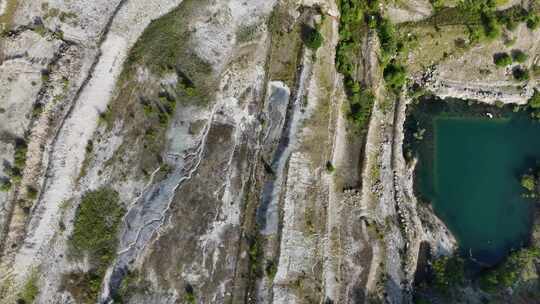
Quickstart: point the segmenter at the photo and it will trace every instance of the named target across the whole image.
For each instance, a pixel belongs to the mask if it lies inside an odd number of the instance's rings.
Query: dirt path
[[[12,268],[5,264],[11,258],[3,259],[4,264],[14,276],[15,282],[23,282],[30,269],[39,264],[47,256],[51,254],[50,242],[54,237],[61,214],[59,210],[63,202],[77,195],[76,190],[76,180],[79,174],[85,154],[86,143],[92,136],[97,126],[99,114],[105,110],[115,88],[116,81],[121,72],[128,50],[151,20],[162,15],[178,5],[180,0],[165,2],[167,3],[151,1],[142,4],[129,1],[120,2],[119,7],[109,20],[110,30],[106,30],[106,35],[100,47],[101,53],[87,83],[83,88],[69,116],[65,119],[53,145],[45,187],[29,222],[27,236],[21,248],[14,258]],[[53,250],[55,256],[61,255],[64,247],[55,244]],[[10,234],[25,228],[15,222]],[[125,24],[137,24],[127,29]],[[53,274],[57,277],[55,273],[44,273],[45,277]],[[54,289],[49,291],[54,294]]]

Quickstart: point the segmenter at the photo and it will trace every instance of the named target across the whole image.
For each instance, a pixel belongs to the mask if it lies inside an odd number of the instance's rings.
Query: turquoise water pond
[[[508,113],[493,119],[483,116],[463,117],[444,112],[435,114],[429,124],[429,134],[424,147],[419,149],[420,164],[417,168],[417,190],[424,201],[431,202],[437,215],[445,222],[457,239],[462,254],[484,266],[495,264],[504,258],[510,250],[525,246],[529,239],[532,217],[532,200],[523,197],[524,189],[520,186],[519,177],[540,158],[540,124],[528,119],[526,115]]]

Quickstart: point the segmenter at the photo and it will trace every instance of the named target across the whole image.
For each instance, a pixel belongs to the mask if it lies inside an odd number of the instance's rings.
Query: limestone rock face
[[[400,91],[386,86],[383,61],[404,60],[396,54],[383,59],[380,32],[364,23],[355,53],[349,55],[354,66],[349,77],[338,73],[340,53],[338,43],[346,35],[340,25],[340,0],[0,0],[0,299],[0,303],[368,303],[412,303],[419,255],[427,246],[434,257],[452,255],[458,245],[452,235],[431,209],[417,202],[414,189],[415,160],[406,162],[403,151],[407,106],[414,101],[406,86]],[[538,86],[536,77],[516,86],[509,77],[511,69],[494,70],[482,79],[476,70],[489,64],[491,50],[483,44],[435,61],[421,45],[407,53],[408,81],[440,97],[472,98],[487,103],[502,102],[524,104]],[[423,22],[435,13],[429,0],[381,2],[376,11],[398,25],[398,33],[410,38],[427,29]],[[354,96],[350,81],[356,81],[374,97],[365,129],[358,130],[351,116]],[[519,25],[514,46],[532,52],[524,65],[538,65],[538,32]],[[100,204],[87,198],[108,192],[112,212],[92,209]],[[314,31],[320,35],[320,48],[312,47]],[[497,40],[491,44],[510,52],[510,47]],[[81,229],[89,234],[81,241]]]

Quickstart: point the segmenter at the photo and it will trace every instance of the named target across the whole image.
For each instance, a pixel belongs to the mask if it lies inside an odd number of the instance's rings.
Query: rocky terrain
[[[462,49],[453,45],[465,33],[450,24],[438,35],[426,21],[439,15],[429,0],[380,2],[377,11],[399,27],[398,34],[418,37],[418,46],[411,46],[404,59],[409,83],[396,89],[386,83],[382,55],[385,42],[376,28],[364,26],[354,61],[354,80],[372,92],[374,100],[366,127],[359,131],[350,118],[350,79],[338,72],[336,51],[343,34],[342,15],[345,1],[323,0],[70,0],[0,0],[0,182],[0,303],[412,303],[418,258],[426,245],[433,257],[452,255],[457,242],[430,207],[417,201],[413,187],[415,161],[407,162],[403,154],[404,124],[413,84],[440,97],[453,97],[491,103],[526,104],[540,84],[533,68],[540,63],[540,30],[531,30],[524,24],[488,43],[481,43]],[[501,69],[493,66],[493,50],[509,52],[517,47],[530,55],[523,64],[531,70],[531,78],[517,83],[512,77],[512,66]],[[502,10],[515,5],[538,11],[535,1],[514,1],[497,7]],[[438,42],[436,48],[422,42],[429,37]],[[320,46],[314,44],[313,31],[321,34]]]

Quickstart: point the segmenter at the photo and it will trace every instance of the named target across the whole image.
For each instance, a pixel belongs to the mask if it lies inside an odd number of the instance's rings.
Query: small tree
[[[12,186],[11,181],[8,179],[4,179],[6,180],[0,180],[0,191],[5,192],[6,192],[10,190]]]
[[[444,6],[445,5],[444,0],[430,0],[430,2],[434,10],[437,11],[441,10]]]
[[[364,90],[360,92],[351,92],[350,99],[350,107],[348,112],[348,118],[359,130],[363,130],[367,124],[370,116],[372,107],[375,101],[375,97],[370,90]]]
[[[533,15],[529,16],[526,23],[528,28],[532,30],[534,30],[538,28],[540,24],[540,17],[536,15],[532,14]]]
[[[494,62],[498,67],[504,67],[509,65],[512,63],[512,59],[509,54],[505,53],[498,53],[493,56]]]
[[[513,60],[519,63],[523,63],[528,59],[528,55],[522,51],[520,50],[515,50],[511,52],[513,53],[512,54]]]
[[[302,33],[302,37],[304,42],[307,47],[313,50],[317,50],[322,44],[324,40],[320,32],[315,28],[310,27],[308,26],[304,26]]]
[[[497,21],[494,14],[490,12],[483,12],[481,15],[481,19],[484,31],[485,37],[489,40],[493,40],[499,37],[501,32],[500,27],[500,26]]]
[[[520,67],[516,67],[513,71],[513,75],[516,80],[521,81],[525,81],[529,80],[529,71],[525,68]]]
[[[335,170],[335,168],[331,161],[327,161],[326,166],[326,171],[329,173],[333,173]]]
[[[399,90],[405,84],[406,78],[406,74],[405,69],[403,66],[396,64],[392,63],[385,67],[385,68],[383,72],[383,75],[386,82],[389,86],[396,90]]]
[[[444,293],[448,292],[449,289],[455,286],[459,285],[463,283],[465,279],[464,268],[464,261],[461,257],[457,256],[445,256],[437,259],[432,263],[432,267],[434,278],[435,287],[440,291]]]
[[[35,188],[31,186],[27,186],[27,198],[33,200],[35,200],[37,198],[38,194],[38,190]]]

